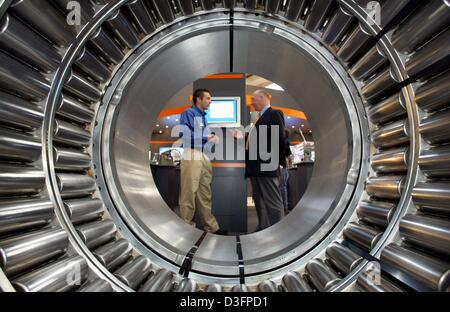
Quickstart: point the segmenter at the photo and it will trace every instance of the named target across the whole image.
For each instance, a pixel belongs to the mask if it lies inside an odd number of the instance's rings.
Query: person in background
[[[197,208],[205,231],[220,235],[227,235],[227,232],[220,229],[218,222],[212,213],[212,201],[211,186],[213,175],[211,162],[206,153],[211,146],[219,143],[219,138],[214,135],[208,135],[207,130],[206,111],[209,107],[211,103],[211,93],[205,89],[197,89],[193,95],[193,106],[187,109],[181,114],[180,121],[180,125],[189,130],[189,138],[181,131],[180,136],[183,140],[184,151],[180,166],[181,172],[180,192],[179,201],[181,218],[186,222],[194,226],[194,216]]]
[[[289,173],[289,169],[292,165],[292,153],[290,149],[289,139],[290,133],[286,127],[284,130],[284,155],[286,158],[285,164],[280,164],[280,185],[279,187],[283,203],[285,214],[289,213],[289,192],[288,185]]]

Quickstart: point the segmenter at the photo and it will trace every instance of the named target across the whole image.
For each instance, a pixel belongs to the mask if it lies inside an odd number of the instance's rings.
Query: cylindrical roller
[[[76,33],[75,28],[69,25],[63,15],[47,1],[21,0],[15,0],[11,5],[9,9],[38,32],[58,46],[69,46],[75,37]]]
[[[236,0],[222,0],[223,7],[227,9],[234,9],[234,8],[236,4]]]
[[[326,255],[333,266],[346,275],[347,275],[351,272],[360,264],[363,259],[362,257],[358,255],[350,249],[337,242],[333,242],[326,250]]]
[[[306,267],[306,271],[311,281],[314,285],[319,291],[327,291],[339,282],[341,279],[333,270],[324,264],[322,260],[318,259],[313,259],[307,263]]]
[[[442,291],[449,291],[450,283],[450,269],[448,263],[446,263],[418,252],[398,246],[394,244],[391,244],[385,247],[381,255],[381,259],[382,265],[387,264],[394,269],[399,271],[407,278],[418,282],[433,290]]]
[[[47,42],[32,31],[15,18],[8,14],[6,14],[0,22],[0,48],[19,58],[28,64],[44,72],[49,73],[55,71],[58,67],[60,61],[60,57],[54,48]]]
[[[90,194],[94,192],[96,188],[95,179],[89,176],[80,174],[64,174],[60,173],[56,175],[59,189],[63,198],[77,197]]]
[[[249,291],[248,287],[244,284],[239,284],[241,285],[236,285],[231,288],[231,292],[239,293],[240,292],[249,292]]]
[[[114,239],[117,231],[115,224],[109,220],[103,221],[98,221],[81,225],[76,228],[78,234],[85,244],[89,249],[93,249],[98,247]]]
[[[377,44],[371,49],[352,67],[350,72],[353,77],[358,80],[364,80],[368,78],[381,68],[388,63],[387,59],[384,55],[379,44]]]
[[[111,72],[107,66],[100,60],[88,50],[85,47],[80,53],[75,62],[78,67],[92,78],[98,82],[105,83],[111,76]]]
[[[25,234],[0,241],[0,264],[2,268],[7,276],[12,276],[37,266],[62,254],[64,254],[68,246],[68,238],[66,233],[64,230],[57,228],[47,229]]]
[[[303,14],[306,6],[307,2],[306,0],[300,0],[296,1],[289,1],[288,5],[286,9],[285,17],[290,20],[295,22],[299,20]]]
[[[123,14],[119,10],[113,14],[109,19],[105,21],[105,24],[108,28],[114,35],[119,41],[122,45],[131,49],[138,45],[139,41],[138,36],[129,22]]]
[[[419,158],[419,165],[422,172],[427,176],[431,178],[443,178],[450,177],[450,147],[446,146],[442,147],[434,148],[427,150],[423,150]]]
[[[369,118],[372,123],[376,124],[380,124],[388,122],[400,116],[406,115],[406,111],[405,106],[403,95],[400,93],[398,93],[369,108],[368,113]]]
[[[135,24],[140,31],[145,34],[150,34],[156,29],[155,24],[151,15],[148,11],[145,5],[142,0],[135,0],[130,2],[126,5],[127,11]],[[189,1],[191,4],[192,6],[192,1]]]
[[[406,241],[413,244],[429,250],[438,252],[446,255],[450,255],[450,222],[446,219],[435,217],[431,217],[408,214],[409,215],[404,216],[400,223],[400,234]]]
[[[308,15],[306,19],[305,24],[306,29],[312,32],[318,31],[324,23],[330,10],[334,6],[334,1],[324,0],[316,0],[313,4]]]
[[[33,168],[21,166],[5,165],[0,165],[0,195],[3,196],[28,195],[36,194],[40,192],[43,188],[45,184],[45,173],[41,170]]]
[[[177,0],[178,7],[179,7],[183,15],[192,15],[195,11],[193,3],[193,1],[189,0]]]
[[[409,148],[401,148],[399,149],[393,149],[389,150],[373,155],[371,165],[374,171],[381,173],[391,173],[406,172],[408,163],[409,155]]]
[[[11,234],[20,231],[44,226],[50,223],[54,216],[54,209],[53,204],[50,200],[37,198],[38,199],[14,200],[0,201],[0,235]]]
[[[136,290],[142,283],[146,279],[150,272],[151,263],[149,259],[143,256],[138,256],[123,266],[114,273],[115,276],[126,285],[132,289]]]
[[[102,92],[88,80],[84,78],[79,74],[75,73],[72,70],[67,78],[64,87],[65,89],[74,95],[85,101],[94,103],[99,101],[102,95]]]
[[[208,285],[208,286],[206,290],[206,292],[222,292],[223,290],[222,286],[218,284],[212,284]]]
[[[450,72],[449,72],[431,80],[425,84],[419,87],[416,91],[416,97],[415,97],[417,105],[423,110],[427,112],[438,110],[444,108],[448,106],[450,102]]]
[[[403,292],[403,290],[393,284],[381,275],[376,277],[365,272],[358,277],[356,287],[364,292]]]
[[[408,60],[405,66],[410,77],[417,74],[448,57],[450,54],[450,45],[447,43],[450,42],[450,29],[447,30],[434,39],[419,50]]]
[[[80,22],[84,24],[86,23],[94,16],[95,12],[93,8],[93,7],[89,1],[77,1],[77,5],[80,5]],[[67,14],[71,12],[72,11],[74,7],[70,5],[72,1],[73,0],[53,0],[54,4],[55,2],[59,8]]]
[[[277,14],[280,8],[281,0],[266,0],[264,3],[264,11],[270,14]]]
[[[278,292],[277,286],[276,283],[270,280],[266,280],[258,284],[258,290],[261,292]]]
[[[104,280],[100,279],[96,279],[95,281],[85,283],[81,288],[76,291],[80,292],[113,292],[113,289],[110,283]]]
[[[373,249],[381,237],[383,233],[382,231],[366,226],[361,225],[353,222],[351,222],[348,226],[343,233],[345,239],[350,241],[365,249],[369,250]]]
[[[361,24],[360,23],[349,35],[345,40],[339,50],[337,56],[345,62],[352,62],[356,55],[363,53],[369,49],[371,44],[371,39],[372,37],[369,32],[365,30]]]
[[[203,10],[211,10],[215,8],[215,1],[213,0],[200,0],[201,6]]]
[[[24,133],[19,131],[10,130],[0,127],[0,160],[20,161],[29,162],[36,161],[40,157],[41,151],[41,145],[40,140],[33,136]]]
[[[58,108],[58,114],[67,118],[75,122],[82,123],[91,123],[94,117],[95,113],[91,108],[84,104],[83,104],[76,100],[67,96],[63,95]]]
[[[380,176],[378,177],[370,177],[366,182],[366,191],[370,196],[378,198],[389,199],[399,199],[402,193],[404,185],[404,176]]]
[[[333,45],[339,42],[346,33],[349,28],[352,24],[354,20],[353,15],[349,13],[340,6],[330,20],[323,33],[322,39],[325,43],[329,45]]]
[[[389,223],[396,208],[396,205],[392,203],[376,201],[362,201],[359,205],[356,211],[359,219],[367,223],[382,227],[387,227]]]
[[[73,146],[77,147],[89,145],[90,141],[90,133],[82,128],[73,124],[59,120],[55,120],[54,137],[55,142]]]
[[[164,0],[153,0],[155,7],[156,12],[158,16],[163,23],[168,23],[172,22],[175,18],[175,16],[171,6],[169,2]]]
[[[385,70],[379,73],[368,81],[362,89],[362,93],[365,98],[369,103],[375,100],[393,89],[399,84],[398,80],[395,76],[390,67]]]
[[[173,273],[164,269],[161,269],[157,271],[155,275],[151,276],[139,290],[139,292],[168,292],[171,290],[172,286]]]
[[[86,260],[79,256],[71,256],[73,257],[66,258],[21,276],[18,278],[12,281],[12,283],[16,290],[20,292],[64,292],[72,290],[83,283],[86,280],[88,272],[88,266]]]
[[[411,0],[398,0],[394,1],[385,1],[382,5],[380,14],[381,24],[381,28],[385,28],[407,5],[410,1]]]
[[[395,122],[391,123],[380,128],[372,134],[372,143],[378,148],[387,148],[405,144],[409,142],[409,123],[405,120]]]
[[[310,292],[314,291],[312,289],[303,277],[301,277],[299,273],[291,271],[292,272],[289,272],[284,276],[282,280],[283,284],[289,293],[290,292]]]
[[[66,170],[82,171],[89,168],[91,164],[91,159],[89,154],[83,152],[78,150],[70,149],[59,147],[54,147],[55,169]]]
[[[436,1],[430,1],[427,5],[413,13],[414,14],[394,32],[392,36],[392,41],[395,48],[400,52],[411,53],[420,46],[449,25],[450,15],[450,10],[448,0],[438,0]]]
[[[96,50],[104,59],[113,64],[119,64],[124,58],[124,53],[107,33],[100,27],[92,36],[88,42],[88,44]]]
[[[31,68],[0,52],[0,88],[7,90],[12,93],[17,94],[26,99],[34,101],[40,101],[45,99],[50,89],[50,84],[40,73]]]
[[[175,290],[175,292],[196,292],[197,290],[197,284],[194,280],[187,278],[183,278],[178,285]]]
[[[436,113],[421,120],[420,125],[420,132],[424,140],[430,144],[439,144],[446,143],[450,141],[450,110],[445,110],[447,111]]]
[[[28,131],[33,130],[37,128],[41,125],[43,118],[43,114],[41,110],[36,106],[27,102],[22,99],[0,91],[0,116],[2,116],[0,123],[16,128],[23,129]]]
[[[98,219],[102,216],[104,212],[103,205],[102,201],[100,199],[85,198],[81,199],[68,200],[64,201],[64,206],[73,224],[77,224]]]
[[[109,243],[99,248],[93,252],[94,255],[98,260],[104,266],[109,270],[113,270],[124,263],[131,256],[132,248],[128,241],[124,239],[120,239]]]
[[[420,210],[428,212],[437,213],[450,214],[450,183],[444,182],[432,183],[418,183],[414,188],[412,193],[412,197],[416,205]]]

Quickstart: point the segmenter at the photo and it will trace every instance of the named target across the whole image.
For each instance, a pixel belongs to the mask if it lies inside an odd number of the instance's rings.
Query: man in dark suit
[[[263,90],[258,90],[252,94],[252,106],[258,113],[258,119],[252,127],[247,136],[246,141],[245,164],[246,162],[246,177],[250,178],[253,194],[253,198],[257,212],[259,224],[257,230],[262,230],[280,221],[284,215],[284,207],[279,188],[280,178],[280,165],[286,167],[286,141],[284,133],[285,126],[284,117],[282,112],[271,107],[271,95]]]

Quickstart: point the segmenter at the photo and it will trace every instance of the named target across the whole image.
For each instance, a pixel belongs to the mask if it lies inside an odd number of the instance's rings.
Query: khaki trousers
[[[212,173],[212,166],[208,157],[199,150],[193,149],[185,149],[181,163],[181,187],[179,201],[181,218],[186,222],[194,226],[193,219],[197,207],[202,223],[206,232],[216,232],[219,228],[216,218],[212,214],[212,197],[211,193]]]

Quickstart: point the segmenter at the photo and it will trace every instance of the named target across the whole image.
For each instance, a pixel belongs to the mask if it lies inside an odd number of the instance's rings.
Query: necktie
[[[258,121],[261,116],[261,114],[259,111],[257,114],[257,117],[254,123],[251,128],[247,137],[246,146],[246,150],[249,150],[250,139],[254,129],[255,129],[256,125]]]

